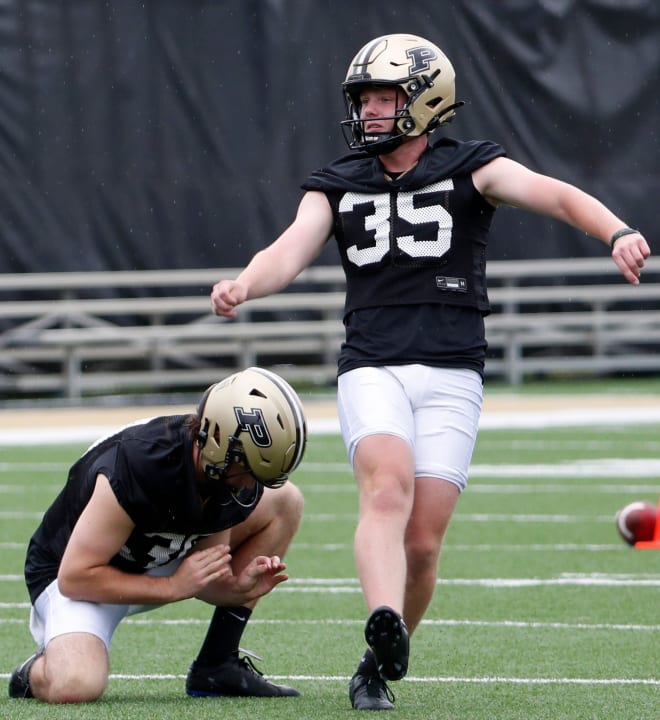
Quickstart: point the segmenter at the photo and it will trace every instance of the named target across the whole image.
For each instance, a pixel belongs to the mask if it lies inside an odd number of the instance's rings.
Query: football
[[[650,541],[654,538],[654,533],[657,516],[657,507],[651,503],[646,501],[636,501],[627,505],[619,510],[616,515],[616,527],[622,539],[628,544],[632,546],[641,541]]]

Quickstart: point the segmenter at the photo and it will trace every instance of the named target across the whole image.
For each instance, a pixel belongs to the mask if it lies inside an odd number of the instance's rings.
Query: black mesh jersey
[[[494,209],[473,186],[471,172],[505,153],[501,146],[487,141],[460,142],[447,138],[433,139],[413,169],[397,179],[388,179],[378,158],[362,153],[350,153],[311,175],[302,188],[321,191],[328,197],[333,213],[333,228],[347,282],[345,310],[346,339],[339,358],[339,372],[366,365],[421,363],[445,367],[467,367],[483,373],[486,346],[483,318],[490,310],[485,277],[487,240]]]
[[[187,425],[190,415],[174,415],[155,418],[127,426],[94,444],[71,468],[65,486],[47,511],[29,543],[25,567],[26,582],[33,603],[49,583],[56,578],[62,556],[76,522],[90,498],[99,474],[107,476],[117,500],[133,521],[136,527],[124,546],[110,564],[126,572],[139,573],[185,555],[200,537],[234,526],[246,518],[255,507],[256,503],[244,507],[233,500],[224,488],[202,502],[194,471],[192,437]]]

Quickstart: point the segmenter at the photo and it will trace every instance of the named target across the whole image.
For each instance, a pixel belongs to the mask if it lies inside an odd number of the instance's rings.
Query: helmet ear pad
[[[306,424],[302,403],[290,385],[276,374],[261,368],[252,367],[235,374],[212,386],[204,393],[198,411],[200,426],[197,442],[205,474],[213,476],[221,475],[232,462],[239,462],[246,466],[256,480],[269,487],[278,487],[288,480],[288,474],[298,466],[304,453],[307,437]]]
[[[209,419],[203,417],[203,413],[206,403],[211,392],[215,388],[215,384],[205,390],[198,405],[197,412],[197,416],[200,421],[200,428],[197,434],[196,442],[197,446],[200,450],[206,445],[208,439]]]

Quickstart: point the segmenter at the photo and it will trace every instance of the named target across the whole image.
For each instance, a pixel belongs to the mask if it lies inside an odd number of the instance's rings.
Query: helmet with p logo
[[[242,463],[259,482],[268,487],[279,487],[287,481],[289,475],[299,464],[304,453],[307,438],[305,417],[301,401],[291,386],[280,376],[262,368],[252,367],[232,375],[208,388],[203,397],[198,412],[201,424],[197,442],[204,472],[210,479],[221,479],[230,463]]]
[[[453,119],[456,108],[464,103],[455,101],[455,73],[451,62],[437,46],[421,37],[408,34],[392,34],[373,39],[361,48],[351,62],[343,86],[347,118],[341,123],[349,147],[374,153],[387,153],[399,146],[405,136],[416,137],[430,132]],[[364,132],[364,122],[360,114],[360,94],[364,87],[385,86],[394,87],[401,91],[401,102],[396,112],[394,130],[386,137],[378,136],[372,137]]]

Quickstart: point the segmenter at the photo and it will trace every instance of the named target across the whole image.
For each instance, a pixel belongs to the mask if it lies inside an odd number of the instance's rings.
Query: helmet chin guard
[[[364,129],[364,121],[358,119],[356,120],[345,120],[340,123],[344,137],[350,149],[355,150],[361,150],[373,155],[388,154],[400,146],[403,142],[405,135],[398,132],[378,133],[367,133]],[[388,118],[379,118],[383,120],[398,120],[397,116]]]
[[[429,133],[452,120],[455,114],[455,109],[465,103],[455,101],[455,73],[451,62],[437,46],[419,36],[404,34],[394,34],[375,38],[361,48],[351,62],[342,87],[346,109],[346,118],[340,124],[349,149],[365,151],[375,155],[389,153],[401,145],[405,137],[415,137]],[[378,119],[394,121],[392,133],[366,134],[364,127],[365,120],[361,116],[360,93],[367,87],[393,87],[401,91],[404,101],[393,117]]]

